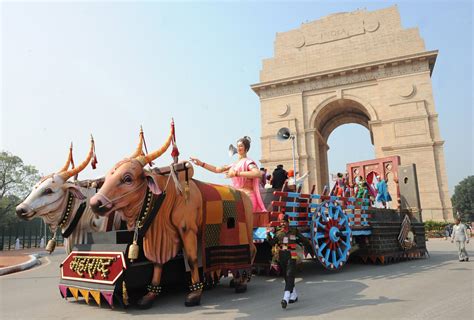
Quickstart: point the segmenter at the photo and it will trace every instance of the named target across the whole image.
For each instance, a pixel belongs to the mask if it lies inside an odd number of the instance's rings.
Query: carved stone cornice
[[[421,72],[432,71],[437,55],[437,51],[424,52],[424,53],[387,60],[374,62],[374,63],[336,70],[332,70],[322,73],[312,74],[299,77],[289,78],[276,81],[266,82],[252,85],[251,87],[261,99],[265,99],[285,95],[300,93],[306,91],[322,89],[361,82],[386,78]]]

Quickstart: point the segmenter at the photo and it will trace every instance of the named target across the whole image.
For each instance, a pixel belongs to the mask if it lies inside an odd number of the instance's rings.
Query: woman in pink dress
[[[190,157],[191,161],[195,164],[215,173],[226,173],[226,177],[232,179],[232,183],[234,188],[244,191],[250,198],[252,202],[254,212],[261,212],[266,210],[261,197],[259,188],[260,188],[259,184],[261,177],[261,173],[255,162],[247,157],[247,153],[250,148],[251,139],[246,136],[237,141],[237,150],[239,158],[234,164],[218,167],[204,162],[194,157]]]

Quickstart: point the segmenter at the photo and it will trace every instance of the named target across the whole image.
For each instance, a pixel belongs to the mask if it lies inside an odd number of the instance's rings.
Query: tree
[[[33,186],[39,179],[38,171],[32,166],[24,164],[22,160],[17,156],[15,156],[8,152],[2,151],[0,154],[0,226],[7,226],[16,221],[15,212],[16,205],[23,199],[24,199]]]
[[[457,185],[455,187],[454,193],[451,199],[453,206],[457,212],[466,217],[474,215],[474,174],[464,179]]]

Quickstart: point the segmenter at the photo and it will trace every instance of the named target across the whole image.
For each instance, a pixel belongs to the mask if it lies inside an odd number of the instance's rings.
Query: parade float
[[[376,208],[370,197],[356,197],[357,192],[349,188],[362,167],[348,166],[353,175],[347,177],[342,193],[324,191],[320,194],[314,193],[314,186],[310,193],[302,193],[300,188],[289,188],[286,184],[282,190],[267,190],[263,197],[270,210],[263,212],[251,212],[248,196],[230,187],[204,183],[194,179],[193,165],[188,161],[178,162],[173,128],[163,147],[151,153],[134,152],[133,156],[117,163],[107,175],[100,190],[89,200],[92,210],[102,217],[119,210],[122,214],[128,230],[88,233],[86,241],[76,244],[61,265],[60,293],[63,298],[83,299],[87,303],[105,304],[111,307],[136,305],[147,308],[162,293],[178,288],[182,291],[189,285],[185,306],[199,305],[204,287],[214,287],[222,276],[233,275],[235,292],[244,292],[251,275],[251,269],[268,272],[271,258],[271,248],[266,240],[267,228],[278,226],[277,217],[282,213],[288,216],[290,226],[296,227],[312,243],[312,252],[306,252],[305,258],[312,258],[330,271],[341,270],[347,262],[356,260],[384,264],[401,260],[427,256],[423,226],[419,209],[399,206],[401,196],[398,188],[395,194],[396,209]],[[375,164],[362,166],[385,177],[400,174],[399,161],[391,159],[390,166],[378,160],[387,170],[383,171]],[[173,144],[173,163],[169,166],[144,170],[145,166],[165,152]],[[366,180],[368,172],[360,172]],[[152,293],[152,299],[143,299]]]

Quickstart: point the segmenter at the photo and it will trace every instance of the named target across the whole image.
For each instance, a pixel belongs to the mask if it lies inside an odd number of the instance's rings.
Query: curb
[[[16,272],[22,271],[30,268],[40,263],[39,259],[37,258],[41,255],[37,254],[36,254],[29,255],[30,259],[26,262],[16,265],[0,268],[0,276],[5,275]]]

